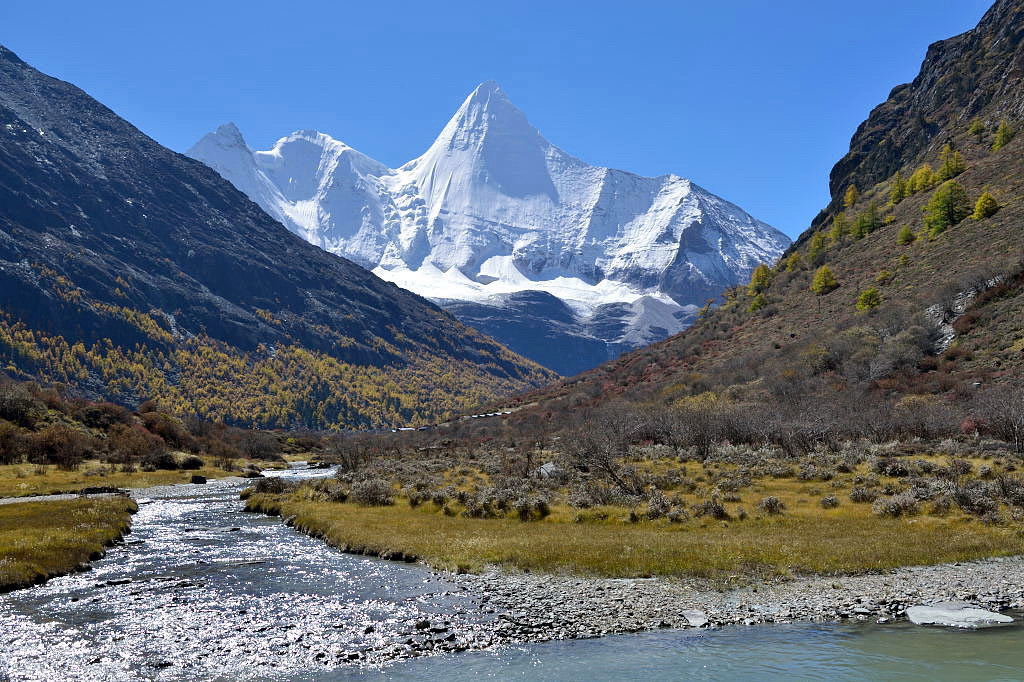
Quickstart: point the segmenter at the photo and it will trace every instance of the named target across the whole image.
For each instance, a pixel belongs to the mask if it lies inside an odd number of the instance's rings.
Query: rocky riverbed
[[[451,578],[471,592],[483,595],[479,599],[498,616],[497,634],[508,641],[541,641],[550,639],[579,638],[663,628],[710,627],[850,619],[885,623],[904,618],[907,607],[959,600],[993,611],[1024,608],[1024,556],[923,567],[908,567],[885,573],[843,577],[808,577],[729,589],[715,589],[705,581],[658,579],[590,579],[528,574],[505,574],[495,571]]]

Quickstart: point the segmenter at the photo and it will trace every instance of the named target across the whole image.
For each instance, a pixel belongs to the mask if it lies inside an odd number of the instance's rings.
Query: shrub
[[[31,429],[41,419],[45,416],[46,412],[45,406],[34,398],[27,385],[13,382],[4,381],[0,383],[0,418]]]
[[[709,516],[715,519],[722,520],[727,520],[730,518],[724,506],[718,501],[717,497],[712,497],[712,499],[693,505],[694,516]]]
[[[394,503],[394,491],[390,482],[382,479],[367,479],[353,483],[350,495],[350,499],[355,502],[367,506],[388,506]]]
[[[175,456],[171,453],[167,451],[151,452],[143,457],[141,462],[143,469],[154,470],[178,470],[178,462]]]
[[[205,463],[201,458],[195,455],[188,455],[180,462],[179,468],[183,470],[197,470],[203,468]]]
[[[646,517],[652,520],[660,518],[666,515],[671,510],[671,505],[669,501],[660,490],[655,490],[649,495],[647,506]]]
[[[48,427],[32,436],[30,440],[31,457],[34,461],[55,464],[60,470],[76,470],[81,463],[92,450],[92,441],[87,435],[61,424],[56,424]]]
[[[163,439],[137,425],[133,426],[119,423],[113,425],[109,433],[108,442],[110,449],[124,461],[141,460],[164,453],[166,449],[166,445]]]
[[[108,402],[90,403],[82,405],[74,411],[74,417],[87,426],[104,430],[108,430],[115,424],[129,424],[132,418],[130,411],[119,405]]]
[[[918,513],[918,502],[912,494],[905,492],[890,496],[878,498],[872,505],[872,510],[876,515],[892,517],[898,517],[906,515],[912,515]]]
[[[822,498],[820,502],[821,507],[827,509],[835,508],[839,506],[839,502],[838,498],[834,495],[829,495]]]
[[[13,464],[21,462],[26,453],[26,444],[27,440],[18,427],[14,424],[5,420],[0,420],[0,464]]]
[[[758,506],[761,510],[771,515],[780,514],[785,510],[785,504],[780,499],[774,496],[768,496],[761,500]]]
[[[897,245],[906,245],[911,243],[916,240],[916,236],[910,225],[903,225],[897,235]]]
[[[854,486],[849,495],[852,502],[859,503],[865,503],[874,502],[878,497],[878,492],[874,489],[861,486]]]
[[[279,477],[265,477],[256,481],[249,489],[251,493],[274,494],[280,494],[292,490],[297,486],[293,483],[290,483]]]

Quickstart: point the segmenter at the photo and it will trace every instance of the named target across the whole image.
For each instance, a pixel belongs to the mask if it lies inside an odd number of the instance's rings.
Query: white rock
[[[700,627],[706,625],[708,622],[707,614],[702,611],[693,609],[688,609],[686,610],[682,610],[680,613],[687,621],[690,627]]]
[[[965,602],[952,601],[939,603],[928,606],[922,605],[907,608],[906,615],[911,622],[918,625],[935,625],[971,629],[990,627],[1012,623],[1014,619],[1005,615],[979,608]]]

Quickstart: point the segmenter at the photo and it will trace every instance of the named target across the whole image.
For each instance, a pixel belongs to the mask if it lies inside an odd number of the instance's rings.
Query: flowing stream
[[[237,494],[244,484],[237,481],[212,481],[205,485],[183,485],[139,491],[140,508],[125,546],[114,548],[88,572],[57,578],[42,586],[0,595],[0,680],[10,680],[265,679],[312,680],[444,679],[605,680],[636,679],[807,679],[1024,680],[1024,625],[976,632],[927,629],[909,625],[815,624],[656,632],[468,651],[488,645],[495,617],[475,594],[423,567],[342,554],[283,525],[279,519],[244,513]],[[292,477],[326,475],[331,472],[297,469],[276,474]]]

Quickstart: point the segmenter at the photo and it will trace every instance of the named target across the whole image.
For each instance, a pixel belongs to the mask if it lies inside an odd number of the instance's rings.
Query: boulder
[[[563,471],[553,462],[548,462],[535,469],[535,475],[539,478],[545,479],[559,477]]]
[[[702,627],[708,623],[708,618],[705,612],[693,609],[689,609],[683,610],[680,613],[686,620],[690,627]]]
[[[913,623],[919,625],[934,625],[970,629],[990,627],[1008,624],[1014,622],[1011,617],[983,609],[966,602],[952,601],[938,603],[931,605],[919,605],[908,608],[906,612],[907,618]]]
[[[205,476],[197,475],[192,475],[190,482],[194,484],[203,484],[207,483],[207,479]]]

